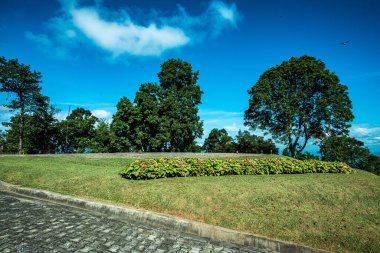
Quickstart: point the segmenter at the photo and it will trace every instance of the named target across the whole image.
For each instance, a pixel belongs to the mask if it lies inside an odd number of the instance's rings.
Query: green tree
[[[230,137],[225,129],[219,129],[216,128],[212,129],[208,136],[205,140],[203,148],[205,152],[224,153],[231,153],[235,152],[235,144],[232,137]]]
[[[236,148],[239,153],[252,153],[261,154],[259,153],[266,154],[278,154],[278,149],[275,145],[271,139],[267,140],[264,139],[264,137],[259,136],[252,134],[248,131],[247,130],[243,131],[239,130],[239,131],[236,137]]]
[[[56,122],[54,115],[57,111],[54,106],[49,104],[49,97],[38,95],[34,104],[30,109],[28,113],[24,115],[23,120],[24,125],[23,136],[23,145],[24,153],[33,154],[49,153],[54,152],[56,148],[55,143],[56,130],[55,126]],[[21,125],[21,115],[19,113],[11,117],[10,122],[5,122],[2,124],[8,128],[5,135],[6,140],[4,144],[5,152],[10,153],[14,153],[18,152],[19,146],[18,138],[19,136]]]
[[[197,71],[193,72],[191,64],[179,59],[170,59],[161,65],[161,70],[158,74],[161,89],[160,96],[160,115],[166,132],[164,135],[168,135],[168,143],[166,150],[171,151],[191,151],[194,146],[194,140],[201,137],[203,133],[203,123],[198,115],[198,106],[201,102],[201,98],[202,92],[199,85],[197,84],[199,72]]]
[[[134,106],[127,97],[122,97],[117,104],[117,112],[113,115],[113,119],[111,125],[111,130],[115,135],[118,141],[118,147],[116,152],[127,152],[131,151],[131,147],[133,143],[135,143],[136,134],[135,129],[137,126],[135,125],[138,120],[137,118],[138,114]]]
[[[364,147],[364,143],[354,138],[345,136],[331,136],[326,138],[321,142],[320,147],[320,152],[322,160],[327,161],[337,161],[344,162],[354,168],[362,169],[366,169],[369,161],[370,155],[368,148]]]
[[[164,125],[159,111],[160,107],[160,96],[161,90],[159,86],[149,83],[147,84],[142,84],[139,90],[136,94],[134,101],[135,107],[137,113],[137,117],[133,118],[138,121],[131,125],[135,126],[134,130],[135,134],[135,140],[138,150],[149,152],[163,151],[165,148],[165,144],[169,137],[167,131],[165,131]]]
[[[299,154],[297,158],[300,160],[320,160],[320,157],[309,152],[307,152]]]
[[[58,123],[59,133],[59,145],[64,153],[82,152],[91,147],[91,141],[95,134],[95,123],[99,120],[94,116],[92,115],[91,111],[81,108],[77,108],[71,112],[66,119]]]
[[[6,142],[6,135],[5,131],[1,130],[0,131],[0,153],[1,155],[4,151],[4,149]]]
[[[91,152],[98,153],[111,153],[118,152],[122,149],[118,140],[114,132],[112,131],[111,130],[110,125],[106,120],[102,119],[100,119],[95,129],[95,132],[93,138],[92,137],[91,142],[90,149],[91,147]]]
[[[25,122],[26,115],[30,110],[31,106],[33,106],[40,95],[41,88],[39,85],[41,82],[41,73],[36,71],[32,71],[29,65],[20,64],[17,59],[12,59],[8,60],[3,57],[0,57],[0,83],[1,85],[0,92],[5,92],[9,94],[11,98],[10,104],[3,105],[13,110],[19,110],[19,122],[18,145],[18,150],[19,154],[24,154],[24,144]]]
[[[326,69],[325,65],[322,61],[310,56],[303,56],[299,58],[293,57],[288,61],[283,62],[282,64],[271,68],[262,74],[258,81],[248,92],[250,96],[249,103],[249,107],[245,112],[245,124],[253,129],[259,128],[270,133],[275,140],[286,145],[292,157],[295,157],[303,151],[310,139],[320,140],[328,134],[337,135],[348,133],[349,121],[353,120],[352,108],[352,104],[347,91],[347,86],[341,84],[339,79],[336,74]]]

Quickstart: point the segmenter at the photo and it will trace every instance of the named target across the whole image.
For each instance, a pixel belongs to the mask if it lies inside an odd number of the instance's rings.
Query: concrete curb
[[[118,219],[138,222],[149,225],[163,227],[181,232],[192,234],[199,236],[208,238],[219,241],[223,241],[248,246],[252,246],[257,248],[266,249],[283,253],[316,253],[329,252],[322,250],[316,249],[303,245],[274,239],[254,234],[246,233],[198,222],[152,212],[148,211],[122,207],[114,205],[97,203],[83,199],[55,193],[43,190],[21,187],[0,181],[0,191],[6,191],[37,198],[57,203],[76,207],[109,215]]]

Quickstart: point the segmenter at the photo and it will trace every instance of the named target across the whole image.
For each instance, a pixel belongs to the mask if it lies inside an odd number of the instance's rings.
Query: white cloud
[[[94,1],[92,5],[84,7],[80,5],[80,1],[67,1],[61,0],[62,10],[60,15],[50,20],[48,27],[50,36],[30,32],[26,33],[26,37],[42,46],[41,50],[48,52],[48,48],[56,51],[63,56],[69,51],[82,46],[87,46],[89,41],[98,48],[108,53],[114,58],[123,55],[146,56],[158,56],[166,51],[199,42],[206,37],[210,35],[214,36],[219,35],[221,31],[229,27],[235,27],[239,16],[235,4],[229,4],[219,1],[212,1],[204,13],[197,16],[190,16],[183,7],[178,6],[178,13],[170,16],[160,16],[161,11],[153,10],[145,10],[133,20],[129,12],[125,10],[112,11],[102,6],[102,2]],[[156,13],[153,17],[147,13]],[[136,21],[144,19],[144,23]]]
[[[73,24],[86,36],[101,48],[110,52],[115,56],[116,56],[126,53],[133,55],[159,55],[166,50],[182,46],[188,43],[190,39],[186,36],[182,30],[177,28],[166,26],[159,28],[154,24],[152,24],[146,27],[134,24],[130,21],[126,20],[122,22],[108,21],[100,17],[96,10],[87,8],[83,8],[81,9],[75,9],[71,11],[73,19]]]
[[[364,142],[365,146],[369,146],[370,150],[374,152],[380,150],[380,127],[377,125],[359,124],[357,125],[353,125],[350,130],[350,134],[351,136],[356,138],[359,140]]]
[[[357,125],[353,125],[355,126],[352,126],[350,131],[351,135],[355,136],[356,137],[361,137],[375,134],[380,133],[380,127],[369,127]]]
[[[97,110],[92,110],[91,113],[96,117],[102,119],[109,119],[112,115],[112,113],[108,111],[101,109],[95,109]]]
[[[210,4],[209,11],[210,15],[213,15],[214,19],[216,20],[215,25],[219,26],[215,28],[220,31],[217,32],[219,32],[228,26],[236,26],[236,23],[239,17],[239,15],[237,11],[236,5],[233,3],[229,5],[223,2],[219,1],[214,1]]]

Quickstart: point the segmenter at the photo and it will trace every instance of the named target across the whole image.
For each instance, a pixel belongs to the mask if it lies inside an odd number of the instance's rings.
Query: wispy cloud
[[[54,104],[66,106],[78,107],[82,107],[86,108],[88,107],[92,108],[97,107],[113,107],[117,106],[113,103],[86,103],[70,102],[58,102],[60,101],[54,103]]]
[[[57,46],[47,35],[43,34],[37,34],[30,32],[26,32],[25,34],[26,38],[33,42],[35,42],[39,50],[47,54],[49,54],[59,59],[65,59],[68,55],[68,49],[65,47],[60,46],[59,43]]]
[[[83,6],[77,1],[61,1],[62,11],[60,15],[50,20],[47,34],[38,34],[31,32],[26,32],[26,37],[39,45],[42,50],[53,49],[63,56],[71,49],[86,45],[90,42],[97,48],[106,52],[114,58],[123,55],[146,56],[158,56],[166,51],[199,42],[207,36],[217,36],[224,30],[231,27],[236,27],[240,16],[234,3],[228,4],[221,1],[212,1],[202,15],[190,16],[182,6],[178,6],[178,12],[168,16],[160,16],[161,11],[156,11],[157,15],[151,17],[144,13],[144,23],[136,21],[143,19],[139,17],[134,17],[126,10],[112,11],[101,5],[96,0],[91,6]]]
[[[48,47],[52,46],[52,42],[48,37],[47,35],[43,34],[35,34],[31,32],[26,32],[25,35],[27,38],[38,43],[39,44],[44,47]]]
[[[243,112],[232,112],[228,111],[214,110],[199,110],[199,114],[201,117],[212,116],[226,117],[237,116],[241,117],[243,116]]]
[[[376,149],[380,150],[380,126],[375,125],[359,124],[357,125],[353,125],[350,130],[350,135],[364,142],[366,146],[370,147],[372,149]]]

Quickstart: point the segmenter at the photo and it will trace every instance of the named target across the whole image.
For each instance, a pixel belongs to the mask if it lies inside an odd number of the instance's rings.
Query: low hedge
[[[136,160],[125,169],[121,174],[124,178],[137,180],[162,178],[169,177],[207,176],[240,175],[253,175],[276,174],[291,174],[314,173],[349,173],[353,170],[347,164],[340,162],[327,162],[312,160],[306,160],[302,161],[294,159],[286,159],[282,158],[274,159],[264,159],[226,160],[210,159],[188,158],[157,158],[155,159],[150,159]]]

